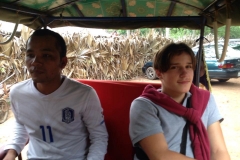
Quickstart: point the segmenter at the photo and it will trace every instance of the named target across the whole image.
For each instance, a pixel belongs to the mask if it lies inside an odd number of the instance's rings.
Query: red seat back
[[[98,80],[77,80],[83,83],[92,86],[96,91],[99,97],[102,106],[104,110],[104,114],[106,126],[109,134],[109,139],[107,153],[104,160],[132,160],[134,154],[132,144],[129,135],[129,111],[131,103],[134,99],[140,96],[145,86],[150,83],[138,82],[130,82]],[[152,85],[159,89],[160,83],[153,83]]]

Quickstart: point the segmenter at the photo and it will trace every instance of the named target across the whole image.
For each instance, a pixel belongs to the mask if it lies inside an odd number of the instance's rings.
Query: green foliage
[[[150,29],[148,28],[142,28],[144,29],[139,29],[140,35],[142,36],[146,36],[147,34],[147,32],[148,34]]]
[[[0,68],[0,73],[5,73],[5,69],[4,68]]]
[[[120,35],[127,35],[127,30],[117,30],[117,33]]]
[[[181,28],[171,28],[170,31],[170,37],[174,39],[178,39],[182,37],[190,37],[188,36],[195,37],[199,37],[200,33],[200,30],[193,30]],[[240,26],[231,26],[230,31],[230,39],[239,38],[240,38]],[[142,36],[146,36],[150,31],[150,29],[148,28],[141,28],[143,29],[130,30],[130,33],[137,33]],[[225,34],[225,26],[218,28],[218,37],[220,38],[224,38]],[[107,31],[111,33],[115,31],[116,31],[118,35],[127,35],[127,30],[109,30]],[[204,32],[205,36],[211,34],[213,34],[213,29],[209,28],[210,27],[205,27]],[[165,35],[165,28],[158,28],[154,30],[162,35]]]
[[[240,38],[240,26],[231,26],[230,31],[230,39],[233,39]],[[224,38],[225,34],[225,28],[227,27],[224,26],[219,28],[218,29],[218,36]]]
[[[195,35],[195,30],[191,30],[182,28],[171,28],[170,31],[170,37],[174,39],[178,39],[178,38],[187,36],[191,35]]]
[[[147,28],[141,28],[143,29],[130,30],[130,33],[137,33],[142,36],[145,36],[148,32],[149,34],[149,30],[151,29]],[[127,30],[108,30],[109,33],[112,33],[116,31],[118,35],[127,35]]]
[[[112,33],[117,32],[118,35],[127,35],[127,30],[118,30],[110,29],[106,31],[111,34]]]
[[[190,37],[188,36],[195,37],[199,37],[200,35],[200,30],[193,30],[181,28],[171,28],[170,31],[171,29],[170,33],[170,37],[174,39],[178,39],[184,37]],[[210,28],[209,27],[205,27],[205,35],[207,35],[212,32]]]
[[[198,36],[200,35],[200,31],[198,30],[192,30],[180,28],[172,28],[170,34],[171,38],[177,38],[177,39],[181,37],[188,36]],[[231,26],[230,31],[230,39],[240,38],[240,26]],[[220,38],[224,38],[225,34],[225,29],[226,27],[224,26],[219,28],[218,29],[218,37]],[[204,32],[205,37],[206,35],[213,34],[213,29],[209,28],[210,27],[205,27]]]

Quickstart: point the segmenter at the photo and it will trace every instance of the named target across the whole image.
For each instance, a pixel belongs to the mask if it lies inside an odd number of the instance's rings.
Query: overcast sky
[[[83,30],[85,30],[91,33],[91,35],[97,36],[98,35],[104,36],[108,36],[112,35],[108,33],[103,29],[92,29],[88,28],[72,27],[63,27],[59,28],[52,29],[55,30],[57,32],[63,33],[64,32],[72,33],[75,32],[79,32]],[[3,21],[0,21],[0,31],[8,32],[12,33],[15,26],[15,25],[16,24]],[[22,26],[20,23],[18,26],[18,31],[21,31]]]
[[[13,32],[15,25],[14,23],[4,22],[6,21],[0,21],[0,30],[2,31],[9,32]],[[18,25],[18,31],[21,31],[22,25]]]

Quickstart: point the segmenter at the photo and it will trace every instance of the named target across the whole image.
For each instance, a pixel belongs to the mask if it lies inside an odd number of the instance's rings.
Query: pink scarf
[[[169,111],[185,118],[190,122],[189,129],[194,155],[197,160],[210,160],[210,147],[206,128],[202,122],[201,117],[207,105],[210,96],[209,92],[205,90],[201,90],[192,84],[191,88],[190,89],[190,93],[192,94],[191,99],[191,107],[193,108],[187,108],[176,102],[171,98],[169,96],[162,93],[158,91],[151,85],[147,85],[144,90],[141,96],[150,100],[156,104]]]

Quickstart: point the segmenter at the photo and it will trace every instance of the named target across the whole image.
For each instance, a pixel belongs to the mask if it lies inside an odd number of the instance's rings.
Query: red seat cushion
[[[85,80],[80,79],[79,81],[85,84],[92,86],[96,91],[99,97],[102,106],[104,110],[104,114],[106,126],[109,134],[109,139],[107,153],[104,160],[132,160],[134,154],[132,145],[129,134],[129,111],[131,103],[134,99],[140,96],[145,86],[150,83],[138,82],[130,82],[98,80]],[[153,83],[153,86],[160,88],[160,83]]]

